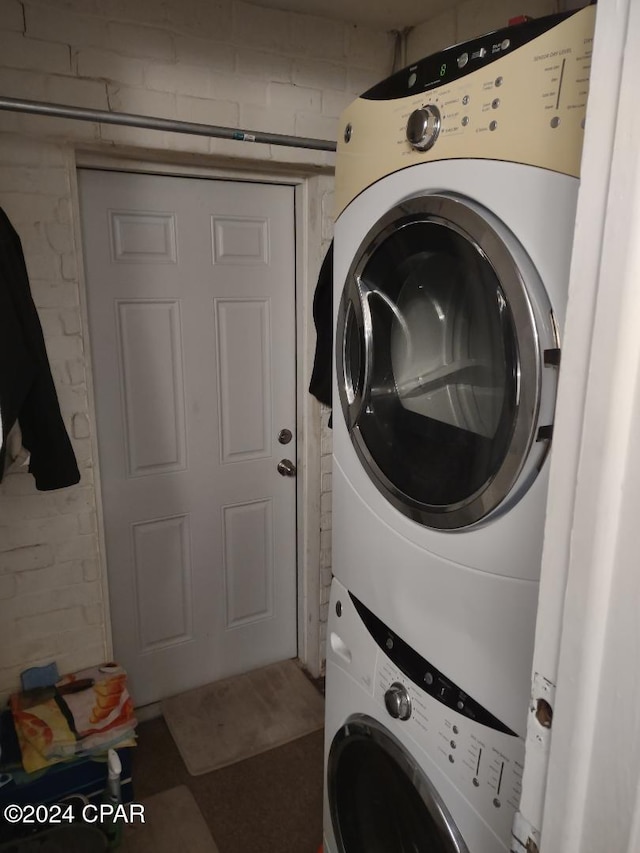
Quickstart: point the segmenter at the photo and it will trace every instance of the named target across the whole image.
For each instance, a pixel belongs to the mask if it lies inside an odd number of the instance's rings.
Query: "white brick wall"
[[[254,129],[335,138],[338,113],[354,96],[390,72],[392,41],[385,33],[302,15],[262,9],[236,0],[4,0],[0,20],[0,93],[6,95]],[[8,473],[0,487],[0,699],[17,687],[21,669],[56,659],[61,672],[101,661],[108,646],[102,567],[99,554],[92,436],[94,431],[87,393],[87,348],[82,321],[78,250],[74,228],[74,147],[112,148],[117,143],[138,151],[181,152],[304,165],[329,172],[334,155],[0,112],[0,202],[22,238],[33,295],[45,330],[46,343],[63,413],[81,467],[81,485],[52,493],[38,493],[28,473]],[[318,604],[324,617],[330,576],[330,436],[324,412],[322,429],[321,566],[322,593]],[[322,245],[311,247],[311,266],[325,252],[332,235],[330,177],[322,203]]]

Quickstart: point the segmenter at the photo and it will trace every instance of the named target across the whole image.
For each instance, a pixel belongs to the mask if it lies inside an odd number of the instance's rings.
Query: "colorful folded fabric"
[[[14,694],[10,697],[10,706],[21,751],[24,770],[31,772],[74,757],[95,754],[111,748],[134,744],[136,721],[132,701],[127,688],[127,673],[116,665],[111,664],[64,676],[52,687],[34,689]]]

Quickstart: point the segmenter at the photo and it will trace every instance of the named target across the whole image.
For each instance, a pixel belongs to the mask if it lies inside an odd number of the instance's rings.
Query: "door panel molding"
[[[135,610],[139,647],[142,654],[193,640],[192,632],[193,616],[191,593],[191,567],[189,514],[146,520],[132,525],[136,603]],[[145,600],[153,600],[155,612],[145,610]],[[161,595],[165,595],[163,601],[158,600]],[[156,610],[160,604],[160,613]]]

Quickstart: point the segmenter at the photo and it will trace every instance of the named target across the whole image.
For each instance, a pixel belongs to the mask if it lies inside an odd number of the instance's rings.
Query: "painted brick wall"
[[[100,556],[96,490],[94,480],[94,430],[88,393],[88,346],[85,334],[75,226],[75,148],[104,151],[119,147],[138,156],[183,156],[183,162],[208,162],[209,155],[243,162],[295,163],[314,168],[320,175],[321,240],[310,248],[309,269],[317,269],[331,238],[332,154],[21,115],[0,112],[0,202],[22,238],[34,298],[40,315],[63,414],[83,473],[79,487],[39,494],[25,471],[7,474],[0,489],[0,700],[16,687],[22,668],[56,659],[61,670],[72,670],[103,659],[108,643],[108,605]],[[390,72],[392,41],[386,33],[303,15],[267,10],[234,0],[0,0],[0,91],[2,95],[269,131],[335,139],[338,114],[354,96]],[[321,610],[325,613],[331,564],[330,437],[326,412],[322,414]]]

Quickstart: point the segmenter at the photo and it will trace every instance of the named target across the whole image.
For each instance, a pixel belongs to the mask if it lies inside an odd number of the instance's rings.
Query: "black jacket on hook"
[[[310,393],[327,406],[332,407],[333,310],[333,243],[332,241],[322,263],[314,296],[313,307],[313,314],[317,337],[313,369],[309,389]]]
[[[3,210],[0,207],[0,411],[2,422],[2,448],[0,452],[0,481],[3,477],[7,435],[17,419],[22,433],[22,444],[30,453],[29,471],[34,476],[38,490],[51,490],[73,485],[79,481],[80,475],[70,440],[63,422],[47,356],[41,325],[31,293],[20,239]]]

